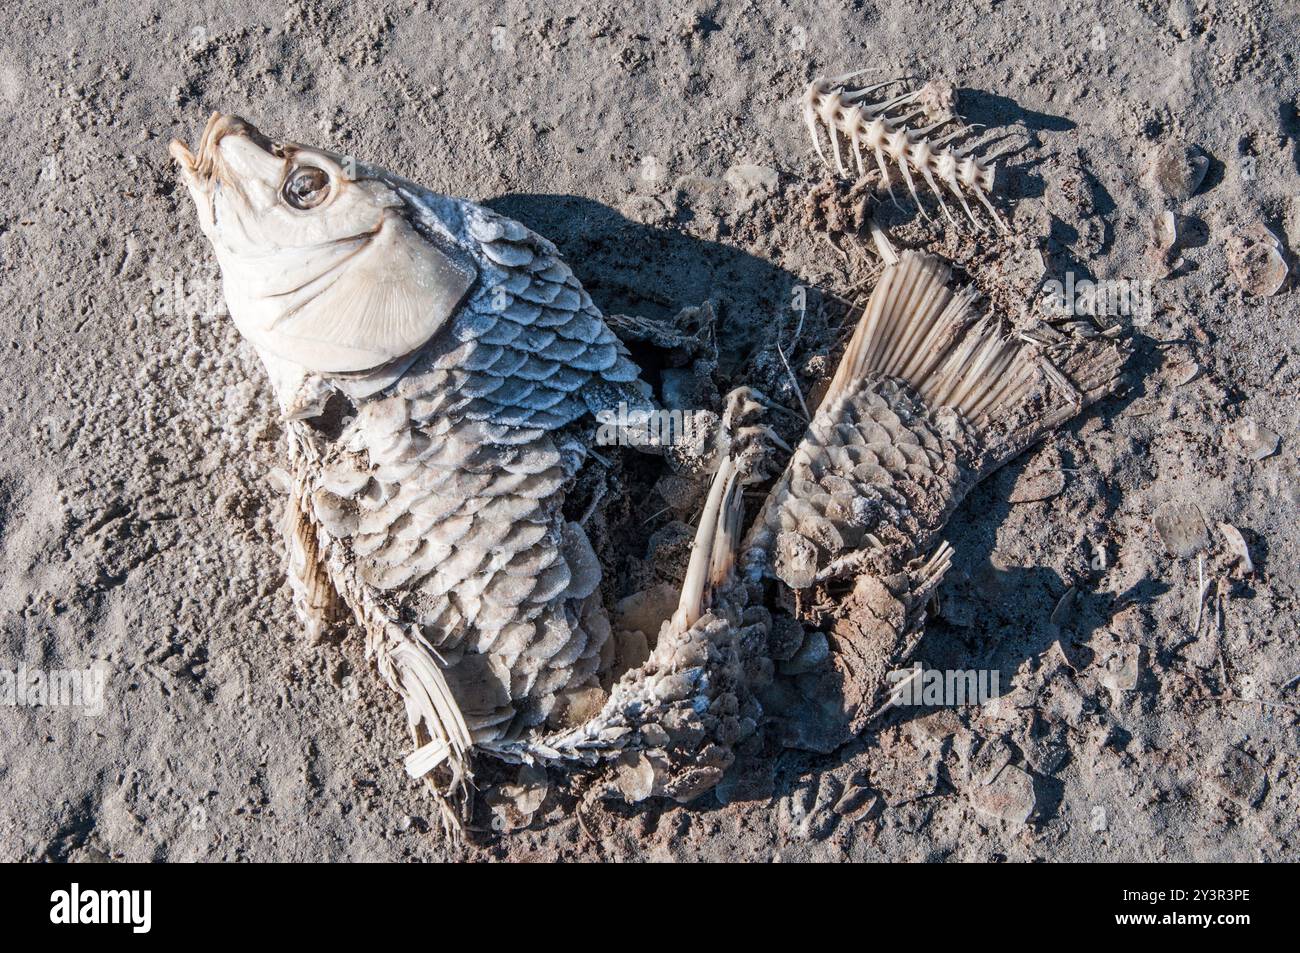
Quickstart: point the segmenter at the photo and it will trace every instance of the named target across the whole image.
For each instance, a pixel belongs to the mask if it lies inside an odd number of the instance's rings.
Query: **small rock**
[[[1032,777],[1023,770],[1013,765],[1006,765],[990,784],[974,789],[970,796],[972,806],[982,814],[1007,822],[1021,824],[1027,821],[1037,807]]]
[[[1139,645],[1120,645],[1116,653],[1107,660],[1101,680],[1103,685],[1111,691],[1112,697],[1117,699],[1121,693],[1135,690],[1140,679],[1142,650]]]
[[[741,209],[747,209],[773,195],[778,187],[778,172],[772,168],[749,164],[732,165],[726,172],[724,178],[728,185],[737,193]]]
[[[1228,523],[1220,523],[1218,527],[1225,541],[1230,552],[1238,558],[1241,575],[1248,575],[1252,573],[1254,568],[1245,539],[1237,528]]]
[[[1158,507],[1153,518],[1156,530],[1170,554],[1184,558],[1188,558],[1208,548],[1210,542],[1209,533],[1200,510],[1195,504],[1178,501],[1167,501]]]
[[[1281,289],[1288,276],[1289,272],[1280,241],[1265,227],[1258,224],[1246,229],[1233,229],[1224,247],[1229,269],[1238,285],[1247,293],[1258,296],[1271,296]]]
[[[1252,418],[1247,416],[1225,431],[1225,443],[1231,446],[1247,459],[1260,460],[1267,458],[1277,451],[1280,440],[1279,435],[1260,424]]]
[[[1208,159],[1199,149],[1175,138],[1160,145],[1150,159],[1148,170],[1152,185],[1166,197],[1176,202],[1181,202],[1191,197],[1202,183],[1208,169]]]
[[[798,675],[814,671],[829,659],[830,651],[827,637],[824,632],[815,631],[808,633],[799,649],[789,661],[780,663],[778,670],[785,675]]]
[[[1064,488],[1066,480],[1065,473],[1060,470],[1051,470],[1021,477],[1017,482],[1009,497],[1012,504],[1048,500],[1060,494]]]
[[[1262,765],[1253,757],[1237,747],[1230,747],[1222,754],[1216,775],[1210,778],[1210,783],[1224,796],[1244,807],[1255,807],[1261,802],[1267,790],[1267,777]]]
[[[1178,255],[1178,218],[1173,212],[1166,210],[1157,215],[1151,224],[1151,240],[1145,254],[1153,266],[1154,277],[1165,278],[1180,265],[1181,261]]]
[[[882,805],[880,797],[867,786],[852,782],[846,787],[844,793],[834,806],[834,812],[852,822],[863,820],[872,816]]]
[[[1167,252],[1173,249],[1176,245],[1178,236],[1177,229],[1177,218],[1173,212],[1166,210],[1156,216],[1153,225],[1153,236],[1156,246],[1160,251]]]

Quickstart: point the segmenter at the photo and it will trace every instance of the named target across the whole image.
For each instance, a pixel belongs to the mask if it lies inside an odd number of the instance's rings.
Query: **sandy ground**
[[[1072,8],[981,0],[948,13],[919,2],[802,4],[736,0],[607,9],[505,0],[493,10],[421,2],[77,4],[14,0],[0,47],[0,115],[6,186],[0,194],[0,414],[0,668],[105,672],[103,712],[24,706],[0,707],[0,860],[357,860],[479,858],[1026,860],[1292,859],[1297,840],[1298,570],[1300,562],[1295,295],[1246,296],[1232,280],[1225,251],[1230,230],[1262,223],[1300,249],[1296,14],[1284,4],[1105,0]],[[1153,280],[1151,315],[1120,317],[1135,347],[1122,391],[978,488],[947,531],[959,554],[919,654],[931,667],[997,669],[1004,697],[985,708],[910,709],[830,752],[787,752],[724,806],[712,794],[688,806],[550,797],[526,829],[447,847],[425,794],[399,770],[407,742],[398,704],[365,666],[358,638],[314,649],[303,642],[288,603],[277,524],[284,505],[267,480],[282,452],[263,373],[224,315],[212,260],[164,152],[170,136],[194,137],[213,108],[244,114],[270,133],[355,154],[446,192],[486,201],[555,240],[604,311],[659,318],[712,301],[723,340],[722,384],[769,367],[774,336],[783,335],[803,388],[815,384],[873,265],[864,236],[821,234],[804,226],[806,196],[825,177],[797,117],[797,98],[811,77],[861,66],[954,82],[962,115],[1012,150],[999,184],[1016,235],[990,250],[970,229],[947,229],[895,212],[899,242],[945,249],[995,300],[1031,295],[1040,276]],[[1143,180],[1150,153],[1179,136],[1210,157],[1208,177],[1191,199],[1168,201]],[[1145,254],[1152,217],[1166,206],[1180,214],[1183,262],[1161,279]],[[1157,512],[1192,530],[1192,556],[1172,555],[1156,529]],[[796,284],[812,289],[812,317],[795,341],[787,303]],[[1218,525],[1238,527],[1255,566],[1245,575]],[[1281,437],[1277,451],[1257,460],[1247,422]],[[790,383],[770,374],[760,382],[793,404]],[[1006,277],[1037,251],[1044,268]]]

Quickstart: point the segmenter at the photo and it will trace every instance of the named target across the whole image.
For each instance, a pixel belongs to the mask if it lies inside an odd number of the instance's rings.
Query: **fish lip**
[[[173,160],[177,162],[185,171],[192,171],[197,161],[196,157],[182,140],[174,138],[169,143],[168,151]]]
[[[234,114],[226,114],[216,111],[209,116],[198,142],[198,149],[193,151],[180,139],[172,139],[169,144],[169,154],[195,184],[210,183],[220,172],[220,159],[219,146],[222,139],[230,135],[243,136],[268,153],[278,155],[283,150],[248,121]]]

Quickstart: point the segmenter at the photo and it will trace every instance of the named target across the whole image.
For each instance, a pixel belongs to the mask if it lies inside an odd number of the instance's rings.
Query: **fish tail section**
[[[951,288],[949,268],[936,257],[908,251],[884,272],[849,342],[841,362],[807,432],[767,500],[744,545],[743,564],[751,581],[772,571],[793,590],[865,573],[892,573],[930,549],[962,496],[981,478],[1116,386],[1123,354],[1105,338],[1049,350],[1008,336],[998,322],[977,312],[972,291]]]
[[[885,270],[858,324],[822,405],[859,390],[870,376],[905,381],[930,411],[956,410],[977,438],[976,472],[982,477],[1116,387],[1124,354],[1114,343],[1103,337],[1083,344],[1058,346],[1055,351],[1009,336],[999,320],[976,311],[973,290],[952,288],[950,268],[936,256],[906,251],[898,263]]]

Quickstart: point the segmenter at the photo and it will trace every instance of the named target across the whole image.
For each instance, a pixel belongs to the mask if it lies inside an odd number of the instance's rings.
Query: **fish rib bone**
[[[934,140],[929,135],[951,119],[946,119],[921,129],[911,130],[907,124],[923,113],[920,109],[898,116],[890,112],[914,103],[919,93],[914,91],[873,103],[866,102],[868,94],[897,80],[849,91],[836,79],[819,78],[809,85],[803,99],[803,115],[817,154],[824,161],[828,161],[820,141],[819,126],[826,127],[835,168],[842,175],[849,175],[841,152],[840,137],[849,141],[859,175],[867,170],[862,152],[871,151],[891,197],[896,203],[889,160],[896,166],[923,216],[930,217],[921,204],[913,172],[921,177],[950,221],[955,221],[944,199],[944,188],[956,197],[975,228],[982,228],[966,197],[967,191],[979,201],[1003,232],[1009,228],[988,197],[994,188],[995,164],[979,160],[969,153],[973,147],[959,150],[946,144],[964,132],[964,128]]]

